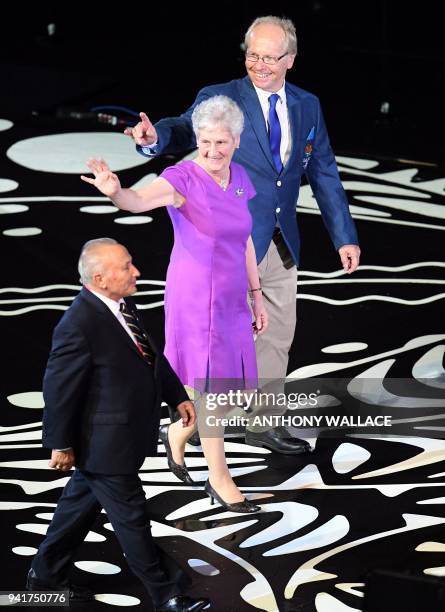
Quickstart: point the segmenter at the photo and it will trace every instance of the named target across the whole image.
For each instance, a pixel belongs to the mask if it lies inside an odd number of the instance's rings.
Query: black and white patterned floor
[[[244,445],[242,438],[228,438],[225,446],[232,473],[243,492],[262,503],[262,513],[248,518],[212,508],[201,486],[189,487],[179,482],[168,470],[162,446],[158,458],[147,458],[141,470],[155,535],[161,545],[181,561],[195,581],[193,593],[210,595],[215,612],[260,610],[275,611],[353,612],[362,609],[367,572],[379,569],[426,577],[445,577],[445,374],[444,284],[445,177],[436,165],[385,159],[344,156],[337,159],[360,235],[363,256],[360,270],[350,278],[344,275],[325,231],[309,186],[302,187],[298,215],[303,239],[303,258],[299,273],[298,326],[290,362],[289,385],[304,377],[334,378],[341,392],[327,404],[328,414],[340,414],[358,400],[371,411],[387,406],[400,430],[348,430],[319,436],[312,455],[288,457]],[[78,179],[89,156],[104,156],[127,187],[149,181],[175,159],[148,160],[137,155],[127,137],[109,129],[93,132],[14,124],[5,117],[0,120],[0,194],[2,277],[0,289],[0,324],[2,332],[2,385],[0,399],[0,502],[2,533],[0,590],[22,589],[31,557],[41,541],[67,478],[47,468],[48,452],[40,448],[42,409],[41,381],[49,349],[52,329],[79,289],[76,265],[80,247],[88,239],[109,235],[127,245],[141,271],[137,299],[147,326],[162,341],[164,278],[173,236],[165,210],[134,217],[119,211]],[[74,572],[76,580],[94,587],[97,610],[120,606],[151,610],[143,588],[130,573],[104,513],[80,549]],[[195,480],[202,484],[208,475],[201,450],[188,446],[186,459]]]

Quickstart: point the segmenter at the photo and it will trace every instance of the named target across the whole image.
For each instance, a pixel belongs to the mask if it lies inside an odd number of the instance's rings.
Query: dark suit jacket
[[[156,455],[161,399],[174,406],[188,399],[184,388],[164,356],[148,337],[156,356],[154,368],[144,361],[132,340],[106,305],[87,289],[83,288],[54,330],[52,346],[43,383],[43,392],[45,403],[42,440],[44,446],[51,449],[73,447],[76,457],[76,467],[88,471],[106,474],[123,474],[138,471],[146,455]],[[136,312],[133,300],[126,297],[127,304]]]
[[[346,196],[340,181],[333,152],[331,148],[319,101],[317,96],[286,82],[286,94],[292,140],[292,148],[289,160],[280,174],[276,170],[272,157],[264,118],[257,94],[249,78],[244,78],[203,88],[190,108],[179,117],[163,119],[155,124],[158,136],[158,146],[155,150],[157,154],[172,153],[179,154],[196,146],[196,140],[192,129],[191,116],[196,105],[209,97],[222,94],[228,96],[238,104],[244,113],[245,125],[241,138],[240,148],[236,150],[233,159],[245,167],[258,194],[248,203],[253,220],[252,234],[258,262],[262,260],[270,244],[273,232],[278,223],[294,261],[298,264],[300,243],[296,217],[296,207],[302,174],[306,174],[318,204],[325,224],[336,249],[345,244],[358,244],[355,226],[350,214]]]

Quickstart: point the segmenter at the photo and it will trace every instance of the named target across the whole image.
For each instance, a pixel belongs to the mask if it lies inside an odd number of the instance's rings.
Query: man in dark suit
[[[27,588],[31,590],[69,590],[71,601],[86,601],[94,597],[90,590],[70,584],[68,578],[74,555],[104,507],[131,569],[145,585],[157,611],[198,611],[210,603],[205,599],[194,599],[181,594],[187,578],[177,564],[161,552],[153,541],[146,509],[146,501],[138,472],[146,456],[156,455],[161,399],[175,406],[185,426],[193,424],[195,417],[194,408],[179,380],[166,359],[156,348],[139,321],[131,296],[136,290],[136,279],[140,275],[125,247],[108,238],[88,241],[83,247],[79,262],[79,271],[84,287],[55,328],[52,346],[43,383],[45,405],[43,424],[43,445],[52,450],[49,466],[64,471],[75,469],[62,494],[46,536],[35,557],[28,575]]]
[[[256,190],[256,197],[248,201],[253,220],[252,235],[256,252],[261,286],[269,319],[268,331],[257,338],[256,345],[259,379],[283,381],[287,374],[288,356],[296,325],[296,287],[300,242],[296,216],[296,208],[302,174],[306,175],[318,204],[324,222],[345,271],[350,274],[358,267],[360,253],[355,227],[350,214],[346,196],[340,181],[318,98],[312,94],[285,81],[286,73],[293,65],[297,52],[297,39],[294,25],[290,20],[269,16],[256,19],[246,32],[245,39],[247,77],[203,88],[190,108],[180,116],[163,119],[153,126],[145,114],[141,112],[141,122],[125,131],[137,143],[139,152],[148,156],[183,152],[197,146],[190,118],[197,104],[209,97],[222,94],[232,98],[243,110],[245,122],[239,148],[232,159],[243,165],[250,177]],[[292,454],[311,450],[306,441],[288,437],[282,429],[246,432],[246,442],[284,453]],[[283,387],[279,381],[275,388]],[[277,406],[274,413],[281,414]]]

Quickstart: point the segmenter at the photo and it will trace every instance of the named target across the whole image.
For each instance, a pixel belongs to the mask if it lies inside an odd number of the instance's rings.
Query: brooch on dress
[[[236,196],[241,197],[243,195],[245,190],[242,188],[237,188],[235,192]]]

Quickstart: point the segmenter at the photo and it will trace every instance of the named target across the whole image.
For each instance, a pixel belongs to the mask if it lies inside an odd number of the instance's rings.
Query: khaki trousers
[[[275,242],[271,241],[268,251],[258,267],[263,297],[269,320],[268,330],[262,335],[257,337],[256,344],[256,350],[259,379],[285,378],[287,371],[289,352],[295,333],[296,317],[297,269],[295,265],[287,270],[284,266]]]
[[[256,338],[256,351],[258,371],[259,386],[264,393],[277,395],[284,393],[284,380],[286,376],[290,349],[295,334],[296,318],[297,267],[293,265],[289,268],[285,267],[275,242],[271,241],[268,251],[259,265],[258,269],[264,302],[268,314],[269,324],[266,332]],[[251,417],[265,415],[283,415],[288,408],[283,405],[276,405],[268,401],[264,404],[253,407]],[[271,428],[253,424],[247,427],[252,431],[263,431]]]

